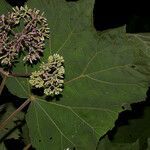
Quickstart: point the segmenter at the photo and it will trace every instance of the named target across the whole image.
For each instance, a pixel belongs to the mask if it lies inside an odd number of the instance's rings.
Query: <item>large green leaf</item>
[[[11,6],[5,1],[7,0],[3,0],[1,1],[0,2],[0,15],[7,13],[10,9],[11,11]]]
[[[122,111],[122,106],[127,105],[133,102],[144,100],[147,87],[147,81],[149,81],[149,75],[141,73],[141,65],[144,69],[149,66],[149,58],[146,53],[145,44],[141,40],[136,37],[127,35],[124,27],[119,28],[101,33],[97,33],[93,26],[92,17],[93,8],[94,4],[94,0],[80,0],[76,2],[68,2],[64,0],[29,0],[27,3],[29,7],[35,7],[44,12],[48,20],[49,26],[51,30],[51,37],[48,44],[42,61],[46,61],[47,57],[52,53],[59,53],[64,57],[65,61],[65,71],[66,69],[64,91],[60,99],[49,102],[41,98],[35,98],[30,105],[26,118],[30,133],[31,140],[33,145],[36,149],[43,150],[47,149],[62,150],[75,147],[78,150],[92,150],[96,149],[98,139],[114,126],[114,123],[118,116],[118,112]],[[31,95],[29,83],[27,79],[21,78],[9,78],[7,81],[7,86],[12,93],[18,96],[27,98]],[[31,68],[20,62],[14,69],[15,72],[22,72],[27,73],[35,70],[35,67]]]

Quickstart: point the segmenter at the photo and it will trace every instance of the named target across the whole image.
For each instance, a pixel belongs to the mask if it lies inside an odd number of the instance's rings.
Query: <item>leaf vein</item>
[[[110,82],[102,80],[97,79],[90,76],[86,75],[86,77],[92,80],[97,82],[106,84],[111,85],[133,85],[138,87],[142,87],[140,85],[133,83],[118,83]]]
[[[33,103],[34,107],[34,110],[36,115],[37,127],[38,132],[41,139],[42,139],[42,135],[40,131],[39,121],[37,112],[35,108],[35,105]],[[43,143],[42,141],[42,146],[44,149]]]
[[[72,145],[77,146],[64,134],[55,122],[50,116],[38,102],[37,103],[41,109],[46,115],[48,118],[54,125],[61,135],[69,141]]]
[[[92,126],[85,120],[81,117],[80,118],[79,114],[77,114],[71,107],[69,108],[72,113],[74,114],[83,122],[89,127],[94,131],[92,132],[95,132],[99,137],[100,135],[100,134],[96,132],[96,131],[93,126]]]
[[[14,77],[16,81],[20,86],[27,95],[28,93],[26,90],[20,82],[16,77]]]
[[[61,48],[57,48],[59,49],[55,52],[58,53],[59,53],[62,48],[63,50],[63,48],[72,36],[75,29],[74,27],[72,30],[68,35],[66,39],[60,47]]]

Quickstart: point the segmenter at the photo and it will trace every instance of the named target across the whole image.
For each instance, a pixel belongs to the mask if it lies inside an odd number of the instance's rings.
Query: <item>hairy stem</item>
[[[3,77],[4,74],[4,76],[8,76],[9,74],[9,72],[8,71],[4,71],[3,68],[0,68],[0,73]]]
[[[29,144],[23,148],[23,150],[27,150],[31,147],[31,143]]]
[[[5,74],[0,85],[0,96],[2,92],[5,85],[5,84],[7,77]]]
[[[4,71],[1,67],[0,70],[0,74],[1,74],[3,78],[1,83],[0,86],[0,96],[2,92],[5,85],[6,79],[9,77],[16,77],[29,78],[31,74],[29,73],[12,73],[14,72],[11,73],[7,71]]]
[[[9,74],[9,76],[14,77],[20,77],[24,78],[28,78],[32,75],[29,73],[13,73],[13,72]]]
[[[0,69],[0,74],[1,74],[8,77],[16,77],[29,78],[31,75],[31,73],[17,73],[5,71],[1,68]]]
[[[28,99],[17,109],[5,120],[0,124],[0,130],[4,129],[4,128],[8,123],[10,121],[15,117],[18,113],[19,112],[24,108],[30,103],[30,99]]]

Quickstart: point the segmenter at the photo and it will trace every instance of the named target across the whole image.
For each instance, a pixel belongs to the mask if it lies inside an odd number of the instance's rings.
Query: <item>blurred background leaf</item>
[[[133,144],[134,143],[138,141],[139,148],[136,150],[146,150],[149,148],[150,144],[149,140],[150,136],[150,102],[149,95],[147,99],[145,102],[135,103],[137,104],[132,104],[132,110],[130,111],[126,111],[121,113],[119,117],[113,130],[109,131],[107,135],[108,135],[101,139],[99,143],[99,147],[105,143],[106,146],[108,142],[113,148],[113,146],[115,147],[117,145],[129,145],[131,148]],[[110,149],[111,150],[111,146]]]

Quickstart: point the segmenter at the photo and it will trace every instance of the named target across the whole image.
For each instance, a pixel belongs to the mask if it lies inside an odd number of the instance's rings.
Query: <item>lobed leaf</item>
[[[145,48],[145,44],[135,36],[126,34],[125,27],[123,27],[98,33],[94,28],[92,20],[92,15],[94,3],[94,0],[80,0],[76,2],[68,2],[64,0],[29,0],[27,3],[28,7],[35,8],[45,12],[45,15],[48,20],[49,26],[51,30],[51,37],[47,44],[44,56],[41,61],[46,61],[49,55],[52,54],[57,53],[63,56],[65,60],[65,80],[64,91],[58,100],[47,101],[43,98],[36,97],[31,103],[26,118],[29,129],[32,144],[35,148],[40,150],[47,149],[63,150],[76,148],[78,150],[94,150],[100,137],[113,127],[114,123],[118,116],[118,113],[122,111],[122,105],[140,101],[145,99],[147,89],[149,80],[149,71],[146,75],[141,68],[141,67],[146,70],[149,65],[149,58],[147,55]],[[12,93],[20,97],[28,98],[32,93],[27,78],[9,78],[6,85]],[[19,72],[30,73],[38,68],[39,64],[34,67],[24,65],[23,62],[19,62],[14,68],[14,72]]]

